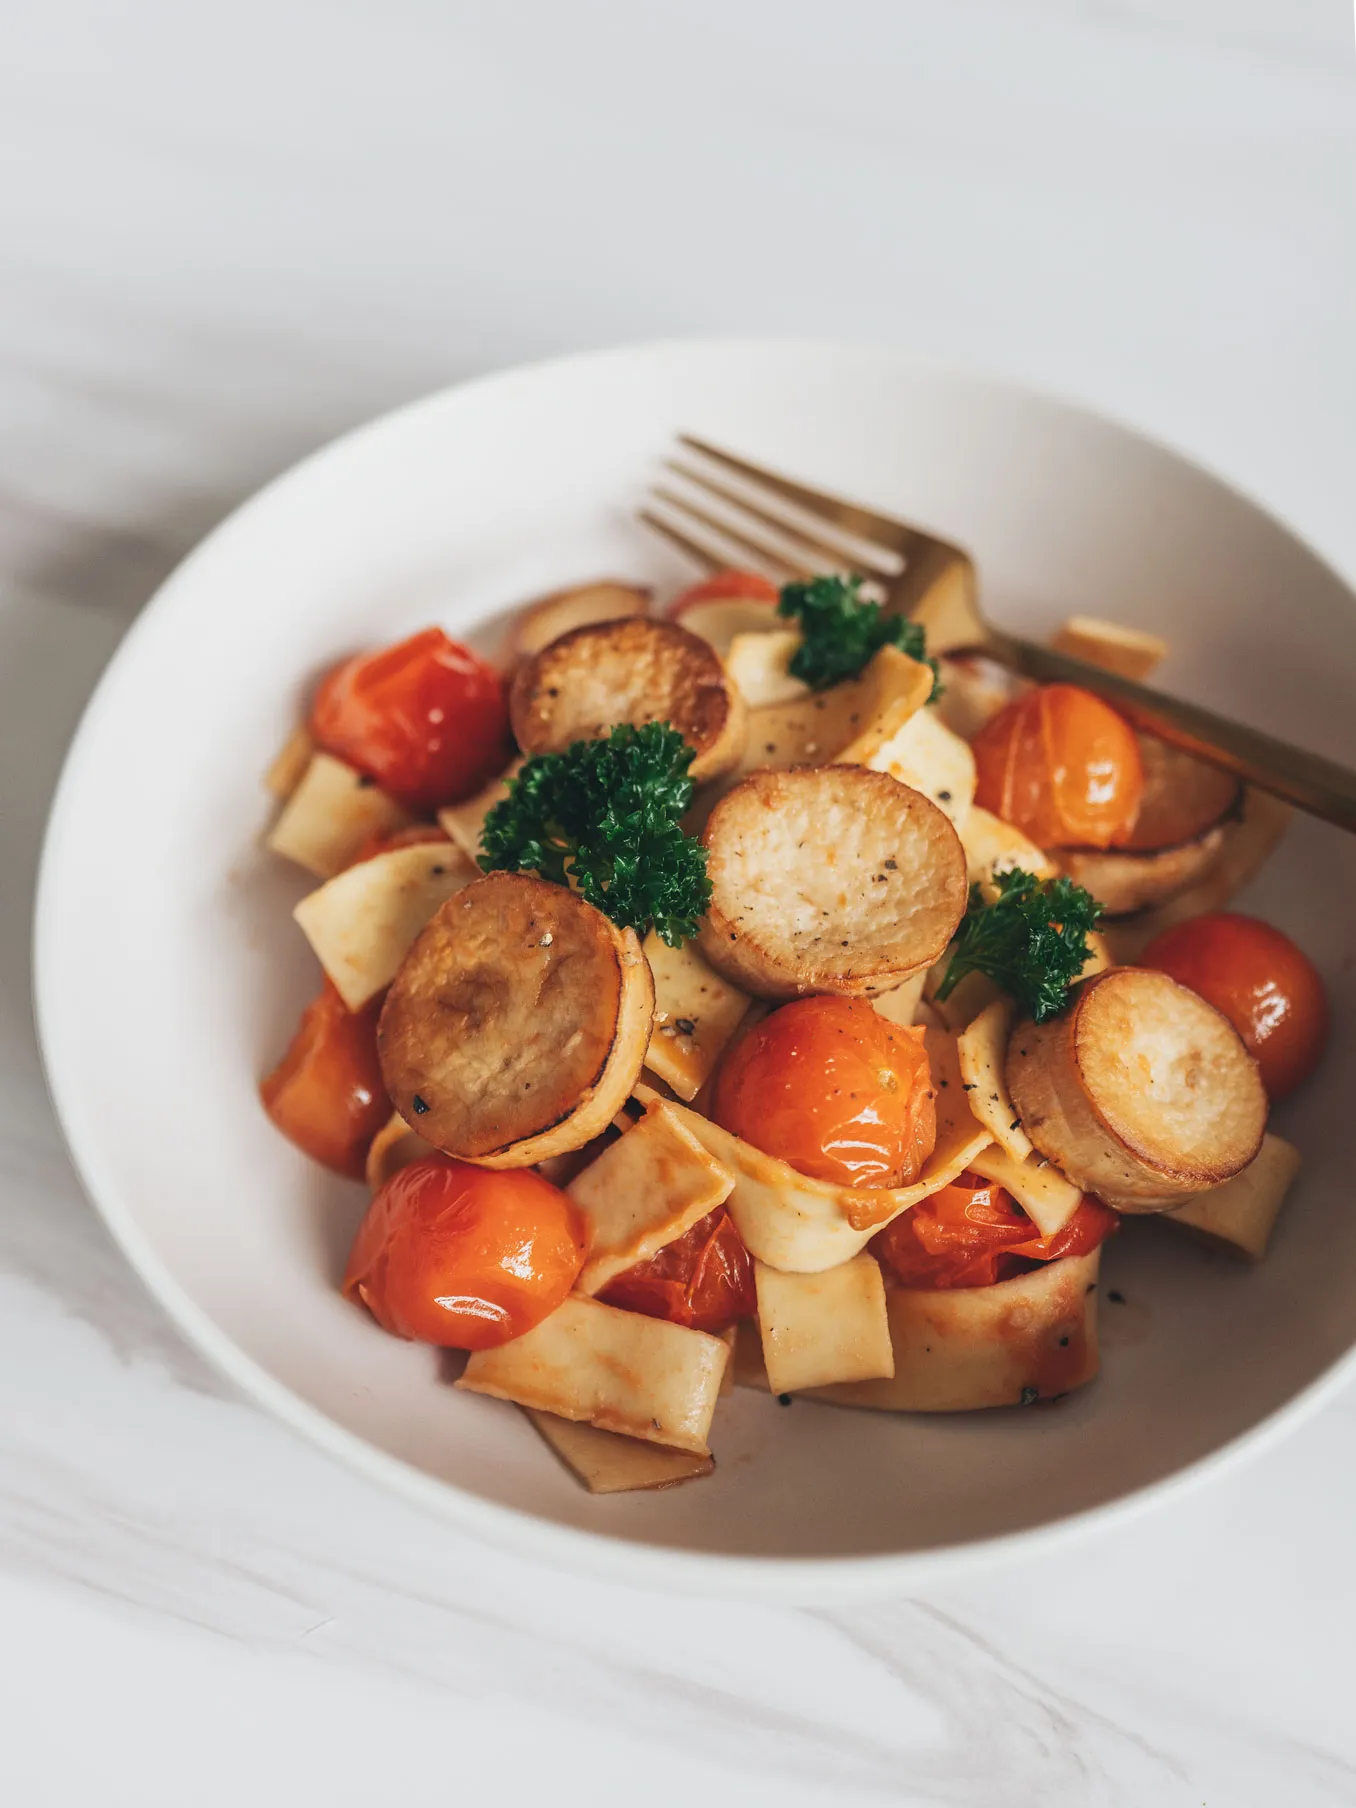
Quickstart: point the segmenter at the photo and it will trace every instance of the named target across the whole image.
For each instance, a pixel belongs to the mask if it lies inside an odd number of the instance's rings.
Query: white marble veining
[[[0,1800],[17,1808],[312,1802],[591,1801],[946,1804],[962,1808],[1330,1808],[1355,1801],[1356,1395],[1339,1398],[1254,1465],[1114,1533],[908,1601],[816,1614],[650,1597],[540,1570],[479,1547],[384,1497],[236,1398],[179,1339],[120,1259],[74,1182],[45,1098],[29,1020],[27,954],[31,883],[46,803],[81,702],[139,604],[196,537],[262,480],[341,427],[450,378],[552,350],[681,331],[793,330],[898,343],[1077,394],[1179,443],[1274,506],[1347,570],[1355,570],[1356,58],[1344,0],[576,0],[508,5],[138,0],[8,0],[0,59]]]

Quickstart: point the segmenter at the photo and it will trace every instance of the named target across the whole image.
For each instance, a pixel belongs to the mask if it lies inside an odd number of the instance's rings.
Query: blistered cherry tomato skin
[[[1274,1100],[1287,1095],[1309,1077],[1321,1057],[1330,1031],[1329,1009],[1323,981],[1312,962],[1285,933],[1264,922],[1237,912],[1211,912],[1192,918],[1162,933],[1146,948],[1140,964],[1162,970],[1203,997],[1231,1021],[1257,1062],[1268,1097]]]
[[[1004,1188],[967,1171],[958,1180],[899,1216],[873,1238],[870,1246],[900,1284],[911,1290],[963,1289],[994,1285],[1023,1271],[1030,1262],[1042,1263],[1089,1253],[1118,1228],[1118,1216],[1099,1200],[1086,1194],[1066,1226],[1044,1238]]]
[[[1032,688],[1011,702],[986,723],[972,743],[977,771],[976,803],[1017,827],[1043,848],[1071,846],[1106,848],[1133,828],[1143,792],[1143,767],[1135,734],[1124,719],[1098,697],[1073,685],[1054,684]]]
[[[935,1101],[922,1029],[900,1028],[881,1017],[867,1000],[815,995],[783,1005],[736,1042],[717,1075],[712,1116],[726,1129],[810,1177],[858,1187],[906,1185],[916,1178],[936,1142]]]
[[[714,1334],[757,1312],[752,1260],[725,1207],[718,1207],[650,1260],[635,1266],[614,1279],[599,1295],[603,1303]]]
[[[569,1197],[530,1169],[491,1171],[438,1155],[399,1169],[374,1198],[352,1248],[343,1286],[346,1297],[361,1301],[384,1328],[398,1336],[450,1348],[477,1350],[495,1347],[532,1329],[565,1301],[583,1264],[587,1235],[582,1215]]]
[[[312,705],[309,727],[317,746],[359,769],[410,810],[423,814],[472,795],[507,764],[510,748],[506,694],[502,678],[488,663],[437,628],[429,628],[400,643],[344,662],[323,679]]]
[[[777,585],[759,573],[731,568],[718,573],[683,590],[669,604],[667,614],[672,618],[679,618],[685,610],[697,603],[734,600],[764,602],[775,606],[781,596]]]
[[[328,982],[304,1012],[286,1053],[260,1086],[261,1099],[271,1120],[292,1142],[321,1164],[345,1176],[361,1178],[369,1145],[390,1116],[391,1108],[377,1058],[376,1027],[382,1001],[380,996],[358,1012],[349,1012],[332,983]]]

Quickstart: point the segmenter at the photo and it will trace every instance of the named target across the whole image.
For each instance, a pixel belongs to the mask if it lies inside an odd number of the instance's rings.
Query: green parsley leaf
[[[857,675],[883,645],[893,645],[912,658],[931,665],[935,682],[929,702],[941,695],[937,663],[927,658],[924,628],[902,616],[885,616],[876,602],[860,597],[861,579],[824,574],[804,583],[784,585],[777,607],[780,616],[799,619],[804,638],[790,664],[789,672],[816,691]]]
[[[694,786],[688,772],[694,751],[669,724],[653,723],[637,728],[628,724],[615,727],[605,739],[576,742],[561,753],[530,757],[510,786],[508,795],[488,813],[482,831],[480,864],[484,870],[530,870],[558,883],[574,883],[583,897],[619,924],[643,934],[653,926],[670,947],[694,936],[711,897],[704,847],[681,829],[680,819],[690,805]]]
[[[1103,906],[1086,890],[1064,876],[1042,881],[1018,867],[994,876],[999,897],[989,904],[978,885],[972,886],[967,913],[958,930],[954,952],[936,996],[943,1001],[967,972],[981,971],[1003,988],[1037,1024],[1058,1013],[1088,958],[1087,936],[1103,913]]]

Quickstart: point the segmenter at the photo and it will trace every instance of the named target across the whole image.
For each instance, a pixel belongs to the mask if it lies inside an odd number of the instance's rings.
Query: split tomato
[[[1118,1227],[1117,1215],[1094,1197],[1085,1196],[1067,1225],[1049,1237],[1042,1237],[1004,1188],[968,1172],[892,1221],[872,1240],[871,1247],[907,1289],[934,1290],[990,1286],[1022,1271],[1025,1265],[1089,1253]]]
[[[263,1104],[274,1124],[293,1142],[319,1163],[349,1177],[361,1178],[369,1145],[390,1116],[391,1107],[381,1075],[376,1046],[376,1028],[382,1001],[380,995],[358,1012],[350,1012],[328,978],[321,992],[305,1010],[285,1055],[259,1087]]]
[[[511,750],[504,682],[492,666],[437,628],[429,628],[398,644],[343,662],[322,681],[312,705],[309,728],[316,745],[361,771],[413,812],[428,813],[472,795],[506,765]]]
[[[604,1303],[702,1331],[717,1332],[757,1311],[752,1260],[724,1206],[717,1208],[653,1257],[616,1277],[599,1295]]]

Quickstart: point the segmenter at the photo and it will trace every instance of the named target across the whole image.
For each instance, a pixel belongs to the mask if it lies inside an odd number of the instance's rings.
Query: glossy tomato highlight
[[[653,1257],[616,1277],[599,1295],[604,1303],[713,1334],[757,1312],[752,1259],[725,1207],[718,1207]]]
[[[381,1075],[376,1046],[376,1027],[383,998],[379,996],[357,1012],[350,1012],[328,978],[321,992],[304,1011],[287,1051],[259,1088],[265,1110],[278,1129],[313,1159],[347,1177],[361,1178],[370,1144],[391,1115],[391,1106]]]
[[[508,763],[510,744],[505,686],[492,666],[438,628],[429,628],[396,645],[345,661],[322,681],[312,706],[309,729],[318,746],[361,771],[413,812],[428,813],[472,795]]]
[[[816,995],[788,1003],[749,1030],[727,1055],[716,1080],[712,1117],[726,1129],[810,1177],[859,1187],[900,1186],[915,1180],[936,1142],[935,1101],[922,1029],[889,1024],[866,1000]]]
[[[354,1242],[343,1284],[345,1296],[362,1302],[385,1329],[405,1338],[468,1351],[495,1347],[532,1329],[559,1306],[570,1292],[585,1257],[586,1233],[583,1216],[568,1196],[530,1169],[491,1171],[441,1155],[400,1168],[375,1197]]]
[[[870,1247],[904,1287],[917,1290],[940,1290],[989,1286],[1023,1271],[1029,1264],[1088,1254],[1118,1227],[1117,1215],[1099,1200],[1086,1195],[1064,1229],[1045,1239],[1004,1188],[968,1172],[895,1219],[873,1238]]]
[[[976,803],[1020,829],[1043,849],[1073,846],[1107,848],[1132,830],[1139,809],[1144,783],[1138,740],[1127,722],[1097,696],[1072,685],[1054,684],[1030,688],[990,719],[972,742],[977,772]]]
[[[1231,1021],[1258,1064],[1265,1089],[1272,1100],[1288,1094],[1309,1077],[1320,1059],[1329,1036],[1330,1016],[1323,980],[1312,962],[1285,933],[1258,919],[1240,913],[1210,912],[1190,919],[1162,933],[1145,950],[1140,964],[1164,971],[1208,1001]]]

